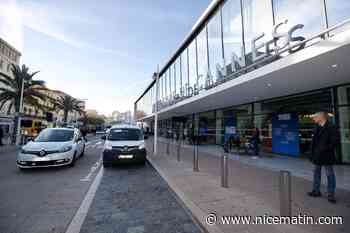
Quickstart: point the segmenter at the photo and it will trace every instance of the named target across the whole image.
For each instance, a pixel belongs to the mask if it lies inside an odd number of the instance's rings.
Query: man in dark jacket
[[[328,201],[332,203],[336,202],[335,196],[336,180],[335,174],[332,165],[334,165],[336,161],[335,153],[335,149],[338,142],[336,128],[329,122],[328,117],[328,113],[324,111],[315,113],[312,117],[314,121],[317,125],[314,131],[312,141],[312,151],[311,160],[314,165],[313,190],[307,194],[313,197],[317,197],[321,196],[320,188],[321,184],[321,171],[323,166],[326,170],[327,180]]]

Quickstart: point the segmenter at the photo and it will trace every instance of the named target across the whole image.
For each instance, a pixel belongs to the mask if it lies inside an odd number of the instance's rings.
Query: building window
[[[178,93],[179,79],[177,72],[177,68],[175,67],[177,67],[176,60],[171,67],[172,72],[173,76],[173,82],[174,86],[173,91],[173,96],[174,98],[177,94]]]
[[[343,86],[338,88],[338,105],[350,105],[350,86]]]
[[[242,20],[241,11],[240,0],[229,0],[223,5],[222,10],[222,16],[223,34],[224,54],[225,64],[227,67],[228,74],[235,72],[229,64],[232,62],[232,57],[234,53],[238,58],[244,59],[244,55],[242,56],[243,43],[242,36]],[[237,69],[239,64],[234,64]]]
[[[243,19],[245,48],[247,65],[254,63],[255,60],[252,51],[252,40],[263,33],[266,35],[259,41],[268,41],[272,39],[271,31],[272,31],[273,24],[272,9],[271,0],[244,0],[243,3]],[[265,52],[263,47],[257,52],[260,56]]]
[[[189,80],[188,65],[188,56],[187,49],[186,49],[182,52],[181,57],[181,63],[182,69],[181,67],[182,76],[182,80],[184,88],[184,95],[188,96],[188,92],[187,88],[189,84]]]
[[[3,62],[4,64],[3,60],[0,60],[0,69],[3,69]]]
[[[176,83],[176,93],[180,98],[182,91],[181,92],[183,85],[182,79],[181,66],[181,57],[179,56],[176,61],[175,64],[175,70],[177,82]]]
[[[342,107],[339,107],[338,111],[339,117],[339,128],[341,140],[342,162],[349,163],[350,163],[350,106],[346,106]]]
[[[217,66],[223,67],[223,54],[222,41],[221,22],[221,18],[220,11],[218,11],[213,17],[208,24],[208,40],[209,62],[209,73],[212,80],[214,82],[218,79],[222,78],[218,70],[217,71]]]
[[[348,163],[350,163],[350,85],[346,86],[338,87],[337,94],[338,92],[338,104],[340,107],[338,108],[339,128],[341,140],[342,163],[343,162]]]
[[[321,0],[294,0],[293,2],[285,0],[274,0],[273,2],[275,19],[277,24],[278,23],[288,19],[288,27],[298,24],[303,24],[304,28],[299,32],[303,36],[310,36],[315,34],[319,32],[324,28],[323,24]]]
[[[329,26],[334,26],[334,25],[343,21],[349,18],[350,16],[350,1],[346,0],[326,0],[327,14]]]
[[[167,74],[168,72],[167,85],[168,83],[167,88],[168,96],[167,96],[170,100],[172,97],[172,81],[173,73],[172,75],[171,65],[168,69]]]
[[[207,32],[206,27],[202,29],[202,30],[197,37],[197,49],[198,69],[198,75],[197,86],[199,90],[204,89],[208,73],[208,63],[207,36]]]
[[[8,64],[7,67],[6,71],[7,69],[7,72],[10,72],[11,68],[11,64]]]
[[[165,73],[160,77],[159,81],[159,85],[158,83],[159,87],[159,99],[162,101],[164,101],[164,80],[166,76],[166,73]]]
[[[188,48],[189,58],[189,73],[190,87],[194,88],[195,83],[196,85],[197,77],[197,61],[196,40],[193,40],[191,44],[190,44]]]

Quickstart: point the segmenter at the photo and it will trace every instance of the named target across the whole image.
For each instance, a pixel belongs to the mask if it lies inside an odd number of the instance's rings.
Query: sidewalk
[[[264,153],[262,153],[263,156],[256,159],[249,155],[238,155],[234,153],[230,153],[230,159],[239,161],[241,163],[262,168],[273,171],[288,170],[292,172],[294,176],[306,179],[312,182],[313,176],[313,168],[311,164],[308,159],[304,158],[295,158],[288,156],[276,155],[275,153],[271,158],[271,154],[268,156],[264,156]],[[334,167],[337,178],[337,187],[350,191],[350,165],[338,165]],[[220,156],[223,150],[221,146],[215,145],[199,145],[199,151],[207,153],[216,156]],[[322,182],[325,186],[327,182],[327,177],[323,171]],[[159,138],[159,141],[165,143],[168,139],[163,138]],[[192,148],[192,146],[186,144],[182,147],[188,148]]]
[[[305,193],[310,190],[311,184],[310,180],[297,176],[292,176],[292,201],[293,217],[299,214],[311,216],[343,216],[344,225],[246,225],[242,224],[236,225],[224,225],[218,221],[216,227],[210,227],[205,222],[205,217],[210,213],[216,213],[218,217],[226,215],[253,216],[267,215],[272,216],[278,216],[279,214],[278,164],[282,162],[276,162],[274,168],[268,168],[263,159],[253,160],[258,162],[260,166],[252,165],[249,157],[241,159],[236,159],[233,155],[229,161],[229,188],[220,188],[220,158],[214,155],[219,153],[209,153],[201,147],[199,153],[199,162],[200,172],[194,173],[192,169],[193,149],[189,146],[185,146],[181,148],[181,162],[176,162],[176,148],[172,144],[170,148],[170,156],[166,156],[166,148],[164,143],[160,143],[158,155],[154,156],[149,153],[149,159],[183,201],[193,214],[209,232],[242,232],[247,233],[265,232],[273,233],[281,232],[285,233],[306,232],[324,233],[347,232],[350,226],[350,191],[343,189],[338,189],[337,192],[338,203],[336,205],[328,203],[326,198],[310,198]],[[148,143],[149,151],[153,151]],[[292,170],[292,174],[297,173]],[[308,173],[303,175],[307,177]]]

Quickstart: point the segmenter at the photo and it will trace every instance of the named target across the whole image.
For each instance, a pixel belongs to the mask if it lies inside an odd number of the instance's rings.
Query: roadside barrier
[[[221,161],[221,186],[225,188],[228,188],[228,152],[225,147],[224,150],[223,154],[222,152]]]
[[[280,202],[280,215],[282,216],[286,216],[290,217],[291,215],[291,172],[282,170],[281,172],[280,170],[279,182]]]
[[[181,144],[181,140],[177,140],[177,161],[180,162],[180,158]]]
[[[197,142],[195,143],[194,144],[193,162],[193,171],[195,172],[199,172],[199,163],[198,148],[198,142]]]
[[[166,146],[166,154],[169,155],[170,153],[170,139],[167,139]]]

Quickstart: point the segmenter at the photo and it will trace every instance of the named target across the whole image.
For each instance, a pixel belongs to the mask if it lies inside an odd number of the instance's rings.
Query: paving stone
[[[100,185],[81,230],[81,233],[92,233],[101,232],[108,233],[110,232],[121,233],[185,233],[189,232],[194,233],[201,232],[188,214],[178,202],[167,184],[151,166],[147,164],[146,166],[135,166],[117,167],[113,169],[106,169]]]

